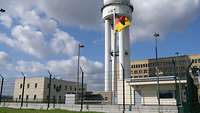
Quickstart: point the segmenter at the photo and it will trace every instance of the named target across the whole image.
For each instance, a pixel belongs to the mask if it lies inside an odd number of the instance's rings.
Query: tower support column
[[[119,64],[122,64],[124,67],[126,73],[125,74],[125,78],[129,78],[130,76],[130,41],[129,28],[126,28],[120,32],[119,33]],[[123,76],[123,72],[121,67],[119,67],[119,79],[122,80]]]
[[[112,86],[111,85],[111,78],[112,80],[111,72],[110,63],[111,57],[110,59],[111,47],[111,26],[110,21],[111,20],[105,19],[105,91],[108,92],[106,91],[111,91]]]

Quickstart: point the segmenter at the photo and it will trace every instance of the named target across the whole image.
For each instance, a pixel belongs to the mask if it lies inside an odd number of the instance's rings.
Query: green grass
[[[71,111],[61,110],[57,110],[59,109],[53,110],[42,110],[28,109],[20,109],[6,108],[0,108],[0,113],[82,113],[80,112]],[[101,113],[99,112],[82,112],[85,113]]]

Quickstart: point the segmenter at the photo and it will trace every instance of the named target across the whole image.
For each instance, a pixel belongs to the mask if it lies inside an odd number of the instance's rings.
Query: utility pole
[[[80,63],[80,48],[84,48],[85,46],[84,45],[79,43],[78,47],[78,51],[77,60],[78,61],[77,68],[77,81],[76,94],[77,96],[79,93],[79,71],[80,65],[79,67]]]
[[[4,78],[0,73],[1,81],[1,85],[0,98],[0,106],[1,104],[2,94],[3,90]]]
[[[24,107],[23,106],[24,93],[25,83],[25,78],[26,78],[23,72],[21,72],[21,73],[23,77],[23,81],[22,94],[21,103],[21,107],[20,108]]]
[[[83,90],[84,86],[83,88],[84,82],[84,73],[81,67],[80,66],[82,78],[81,87],[81,108],[80,110],[82,113],[83,109]]]
[[[48,69],[49,77],[49,84],[48,85],[49,91],[48,94],[49,92],[48,98],[48,102],[47,109],[48,111],[50,103],[51,91],[51,85],[52,75]]]
[[[156,69],[157,83],[157,93],[158,107],[158,112],[160,113],[160,91],[159,80],[158,67],[158,38],[160,35],[160,34],[155,32],[154,36],[155,38],[155,47],[156,61],[156,67],[155,65]]]
[[[121,64],[123,75],[123,113],[125,113],[125,70],[123,65]]]

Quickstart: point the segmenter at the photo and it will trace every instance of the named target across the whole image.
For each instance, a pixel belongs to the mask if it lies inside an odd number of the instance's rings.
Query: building
[[[25,79],[24,96],[24,101],[39,101],[44,102],[48,100],[49,92],[49,78],[43,77],[30,77],[32,78],[27,78]],[[62,80],[60,79],[52,79],[51,81],[51,85],[50,100],[53,101],[60,102],[64,102],[66,93],[67,94],[75,94],[76,92],[76,87],[77,83],[75,82]],[[22,96],[23,82],[23,78],[17,78],[15,82],[14,95],[13,99],[17,101],[17,100],[21,100]],[[84,86],[84,91],[86,91],[87,87],[85,83]],[[80,86],[79,91],[81,91],[81,85],[78,86]]]
[[[177,85],[178,83],[178,87],[177,89],[180,93],[181,95],[179,98],[184,102],[186,99],[185,91],[186,87],[186,77],[190,63],[193,62],[192,66],[194,66],[200,68],[200,54],[196,55],[187,55],[170,57],[160,58],[157,61],[157,65],[155,59],[140,60],[131,62],[131,78],[127,79],[126,78],[125,87],[125,96],[126,104],[143,105],[158,105],[157,92],[157,75],[159,75],[159,88],[160,104],[163,105],[176,105],[175,92]],[[122,104],[122,94],[123,90],[122,84],[122,80],[118,80],[117,84],[117,96],[118,104]],[[177,79],[174,79],[176,75]],[[199,89],[199,93],[200,95],[200,91]],[[177,83],[176,85],[174,84]]]

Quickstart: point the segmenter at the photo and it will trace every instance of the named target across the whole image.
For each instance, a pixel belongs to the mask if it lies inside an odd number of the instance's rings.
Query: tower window
[[[30,86],[30,84],[27,84],[27,88],[31,87]]]
[[[20,89],[21,89],[23,85],[21,83],[20,85]]]
[[[37,96],[38,95],[34,95],[34,100],[36,100]]]
[[[35,88],[37,88],[38,84],[36,82],[35,84]]]

